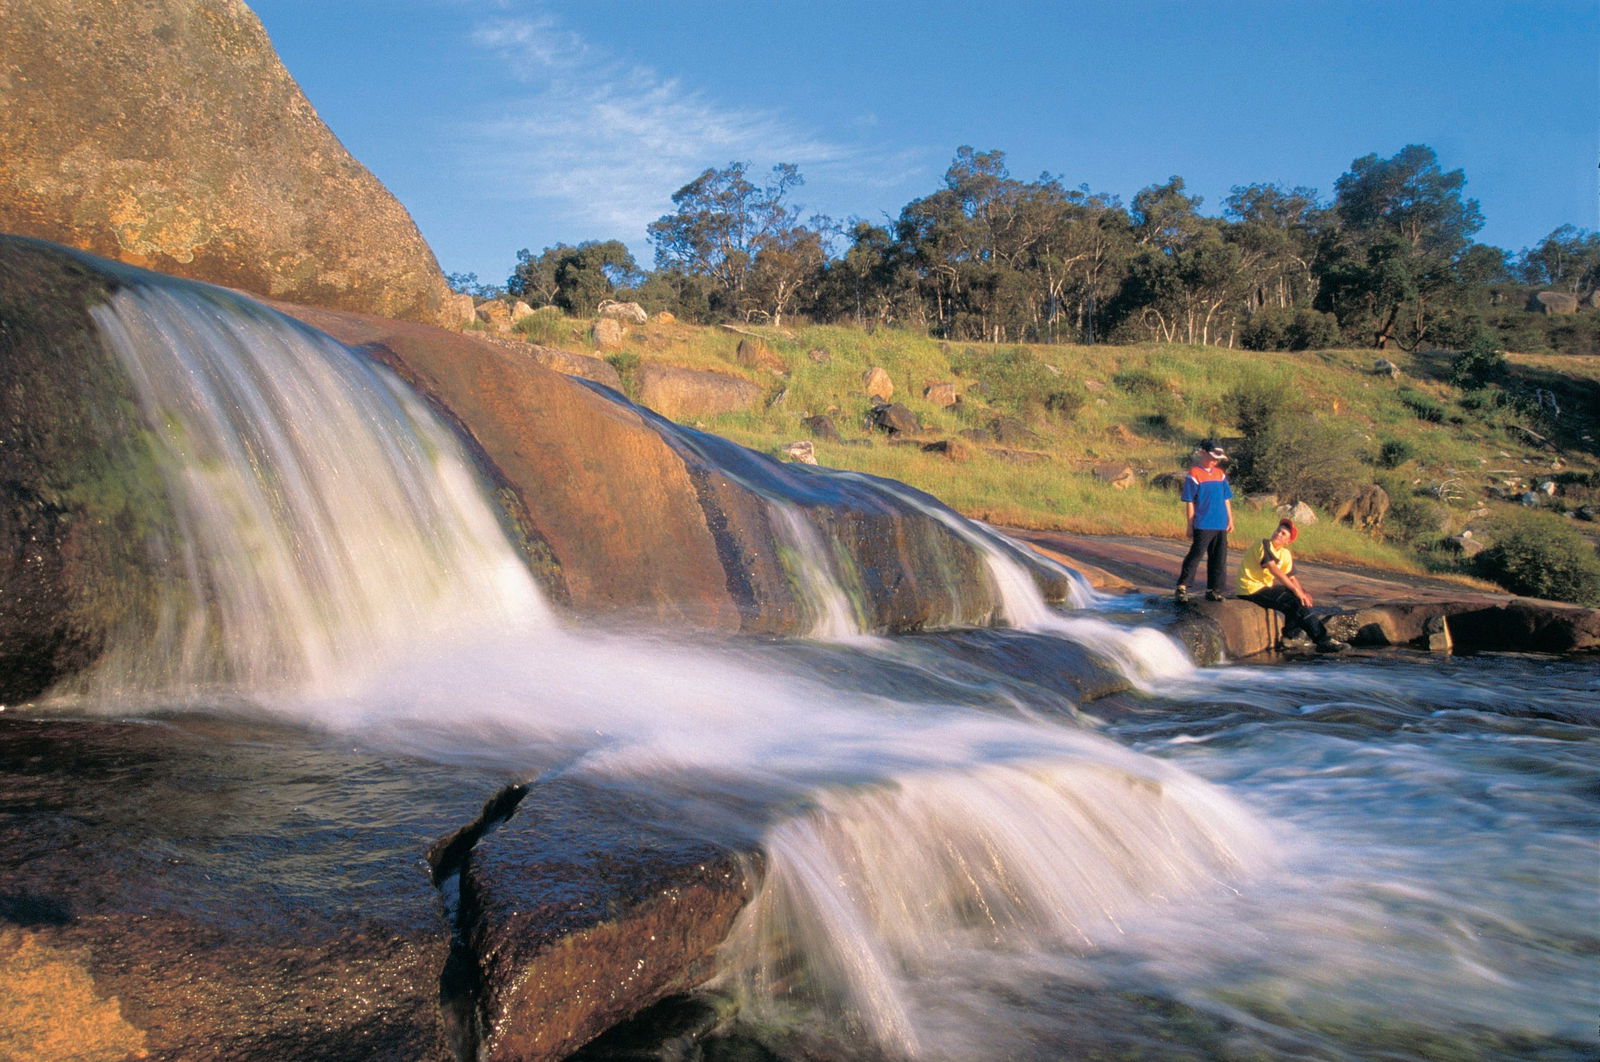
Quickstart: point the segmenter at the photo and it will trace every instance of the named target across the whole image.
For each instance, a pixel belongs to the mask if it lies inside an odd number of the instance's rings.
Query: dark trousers
[[[1208,590],[1221,593],[1227,576],[1227,530],[1215,529],[1192,529],[1190,547],[1182,563],[1178,585],[1187,587],[1196,575],[1202,554],[1206,557]]]
[[[1311,615],[1292,590],[1281,586],[1271,586],[1247,595],[1245,599],[1252,601],[1263,607],[1281,612],[1285,618],[1282,634],[1284,638],[1292,637],[1295,632],[1303,630],[1314,640],[1320,642],[1326,639],[1325,628],[1320,620]]]

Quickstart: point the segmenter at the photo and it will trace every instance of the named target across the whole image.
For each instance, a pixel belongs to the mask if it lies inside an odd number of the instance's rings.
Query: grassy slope
[[[1372,373],[1374,352],[1345,350],[1278,353],[1166,346],[1032,346],[1063,384],[1087,397],[1079,410],[1065,417],[984,397],[973,367],[1014,346],[943,342],[901,332],[818,326],[789,330],[716,328],[653,323],[631,330],[619,363],[638,358],[736,374],[766,387],[770,404],[762,411],[708,418],[696,424],[767,454],[808,436],[800,421],[811,414],[829,414],[844,438],[843,443],[815,442],[819,463],[892,477],[934,494],[964,513],[996,524],[1095,533],[1182,537],[1182,512],[1172,492],[1146,485],[1150,476],[1179,469],[1196,438],[1237,434],[1223,397],[1251,380],[1283,380],[1359,438],[1359,451],[1375,456],[1385,441],[1397,440],[1411,447],[1414,456],[1382,478],[1423,493],[1447,483],[1462,496],[1451,505],[1452,523],[1464,524],[1487,484],[1513,474],[1537,481],[1558,467],[1577,472],[1600,471],[1600,451],[1581,435],[1600,436],[1600,358],[1511,356],[1521,377],[1558,391],[1565,409],[1560,453],[1538,446],[1498,417],[1475,417],[1457,404],[1461,393],[1447,383],[1447,357],[1387,352],[1403,373],[1398,381]],[[969,446],[958,459],[890,442],[864,424],[871,401],[862,390],[862,376],[872,365],[886,368],[895,383],[895,397],[920,417],[928,439],[953,438],[963,429],[987,426],[997,415],[1021,416],[1038,435],[1013,447],[1048,455],[1031,464]],[[1324,520],[1300,538],[1304,555],[1404,571],[1424,570],[1424,558],[1408,543],[1378,538]],[[785,374],[739,364],[735,350],[748,335],[759,335],[788,368]],[[1276,514],[1239,505],[1239,543],[1269,531]],[[1437,401],[1458,423],[1420,421],[1401,397],[1421,393]],[[926,384],[951,381],[964,398],[956,409],[937,409],[922,397]],[[1096,465],[1131,465],[1140,485],[1118,491],[1094,476]],[[582,350],[582,325],[571,321],[569,335],[549,337]]]

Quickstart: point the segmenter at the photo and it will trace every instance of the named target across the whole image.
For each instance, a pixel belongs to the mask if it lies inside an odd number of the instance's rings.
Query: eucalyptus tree
[[[1350,170],[1336,181],[1334,209],[1340,224],[1324,243],[1319,302],[1337,315],[1347,333],[1364,331],[1379,350],[1392,343],[1409,348],[1425,340],[1464,291],[1458,265],[1484,222],[1476,201],[1461,196],[1466,180],[1463,170],[1443,171],[1432,148],[1411,144],[1387,160],[1371,154],[1354,161]]]
[[[1600,234],[1567,224],[1553,231],[1532,249],[1525,250],[1520,257],[1520,272],[1525,283],[1545,288],[1575,293],[1592,291],[1600,286]]]
[[[544,249],[537,257],[525,249],[518,251],[518,264],[507,282],[507,291],[536,307],[552,305],[574,314],[584,315],[593,313],[600,302],[632,289],[642,280],[642,275],[626,245],[616,240],[584,242],[574,247],[563,243]]]
[[[815,252],[822,247],[819,235],[800,221],[800,209],[788,202],[790,192],[805,182],[794,164],[773,166],[771,181],[759,187],[747,178],[748,164],[736,161],[722,170],[708,169],[671,196],[677,210],[648,225],[648,237],[655,248],[656,268],[709,277],[713,282],[713,309],[747,318],[754,316],[780,317],[802,287],[819,273],[823,261]]]
[[[1319,203],[1315,189],[1300,187],[1286,189],[1273,183],[1234,187],[1224,203],[1224,218],[1231,222],[1230,237],[1240,248],[1242,265],[1250,273],[1251,289],[1246,295],[1245,310],[1250,313],[1269,307],[1285,309],[1310,305],[1317,292],[1316,264],[1321,235],[1332,222],[1327,209]]]

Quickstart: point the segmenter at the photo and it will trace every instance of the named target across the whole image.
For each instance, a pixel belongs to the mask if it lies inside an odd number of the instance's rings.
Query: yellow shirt
[[[1273,574],[1265,569],[1268,562],[1275,562],[1284,575],[1292,573],[1293,561],[1290,550],[1285,546],[1274,547],[1269,538],[1247,551],[1239,573],[1237,588],[1237,596],[1246,596],[1274,585],[1276,580]]]

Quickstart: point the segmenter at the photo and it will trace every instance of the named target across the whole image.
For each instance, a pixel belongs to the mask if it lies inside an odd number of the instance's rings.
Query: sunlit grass
[[[710,327],[655,322],[629,329],[622,355],[741,377],[762,387],[765,399],[756,410],[705,419],[696,425],[776,457],[787,443],[809,438],[806,417],[827,415],[843,441],[814,440],[819,463],[900,480],[930,493],[963,513],[998,525],[1086,533],[1182,538],[1184,518],[1175,491],[1149,484],[1160,473],[1179,472],[1196,439],[1237,435],[1229,395],[1244,389],[1280,386],[1350,435],[1363,479],[1383,481],[1390,489],[1431,495],[1460,484],[1465,505],[1496,466],[1527,467],[1550,460],[1498,418],[1462,407],[1459,393],[1443,379],[1439,354],[1382,353],[1401,370],[1397,380],[1373,371],[1378,354],[1367,349],[1275,353],[1165,345],[1103,346],[1027,346],[941,341],[908,331],[813,325],[782,331],[754,326]],[[1418,573],[1431,567],[1428,554],[1324,519],[1306,529],[1296,546],[1302,557]],[[863,375],[874,366],[887,370],[895,386],[892,398],[918,417],[924,429],[914,444],[891,441],[871,429]],[[1592,385],[1600,370],[1582,358],[1512,359],[1544,374],[1571,371],[1575,380]],[[1277,514],[1252,509],[1240,498],[1236,546],[1269,534]],[[1067,410],[1046,408],[1046,395],[1016,397],[1023,378],[993,375],[1007,364],[1029,369],[1028,384],[1068,393]],[[1032,436],[1005,444],[964,438],[1003,417],[1026,425]],[[1133,468],[1137,484],[1121,491],[1094,475],[1105,465]],[[941,410],[923,396],[935,382],[951,382],[963,401]],[[776,365],[740,363],[739,343],[759,337]],[[1600,469],[1592,447],[1566,456],[1569,469]],[[921,450],[920,442],[958,439],[955,456]],[[1378,467],[1385,444],[1405,456],[1394,468]],[[1418,408],[1438,406],[1439,422],[1418,418]]]

